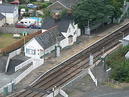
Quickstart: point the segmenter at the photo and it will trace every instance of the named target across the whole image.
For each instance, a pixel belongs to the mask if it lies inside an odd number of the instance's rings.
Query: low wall
[[[28,75],[33,69],[33,65],[30,66],[30,67],[17,77],[14,81],[15,84],[19,83],[22,79]]]
[[[15,57],[15,56],[20,54],[21,53],[21,49],[22,48],[18,49],[10,53],[9,54],[10,59],[11,58]]]
[[[5,72],[7,72],[9,63],[11,58],[13,58],[15,56],[20,54],[21,53],[21,49],[22,48],[18,49],[10,53],[9,52],[9,56],[6,64]]]
[[[18,83],[25,77],[33,70],[40,66],[44,63],[44,59],[30,59],[33,63],[33,65],[32,65],[26,70],[15,79],[14,82],[16,85]]]
[[[19,33],[25,31],[29,32],[30,33],[37,32],[41,29],[31,29],[21,28],[9,27],[0,27],[0,31],[3,33]]]
[[[32,63],[32,59],[29,59],[24,62],[15,67],[15,72],[23,68],[31,63]]]
[[[1,48],[0,51],[1,54],[5,54],[15,50],[21,47],[27,42],[34,37],[42,33],[41,29],[40,31],[33,33],[30,34],[26,36],[21,39],[20,39],[14,43],[9,45],[10,46],[4,47],[6,48]]]

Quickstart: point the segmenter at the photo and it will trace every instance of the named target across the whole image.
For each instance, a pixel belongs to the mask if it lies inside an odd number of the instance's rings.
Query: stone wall
[[[29,29],[25,28],[21,28],[9,27],[0,27],[0,32],[3,33],[19,33],[25,31],[32,33],[35,32],[37,32],[42,29],[31,29],[27,28]]]

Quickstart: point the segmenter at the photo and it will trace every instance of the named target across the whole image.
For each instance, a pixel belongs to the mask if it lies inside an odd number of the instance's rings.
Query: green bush
[[[19,5],[19,9],[20,9],[24,8],[27,12],[29,9],[31,8],[29,8],[24,5]]]
[[[49,10],[48,9],[44,9],[44,16],[46,17],[51,16],[51,14]]]
[[[129,82],[129,59],[127,59],[126,60],[125,55],[129,50],[129,46],[125,46],[127,47],[122,47],[118,49],[118,50],[114,52],[106,58],[106,64],[112,68],[111,78],[112,78],[117,81],[124,82]]]

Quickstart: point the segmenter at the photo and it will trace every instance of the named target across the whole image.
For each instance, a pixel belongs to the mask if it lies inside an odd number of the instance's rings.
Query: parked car
[[[37,5],[31,4],[27,4],[27,7],[30,8],[37,8]]]
[[[28,28],[28,26],[27,25],[19,24],[18,23],[14,26],[17,28]]]
[[[27,28],[36,29],[41,29],[41,26],[33,25],[31,25]]]

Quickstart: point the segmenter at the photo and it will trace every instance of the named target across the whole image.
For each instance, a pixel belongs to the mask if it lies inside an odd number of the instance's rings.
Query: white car
[[[31,4],[27,4],[27,7],[30,8],[37,8],[37,5]]]

